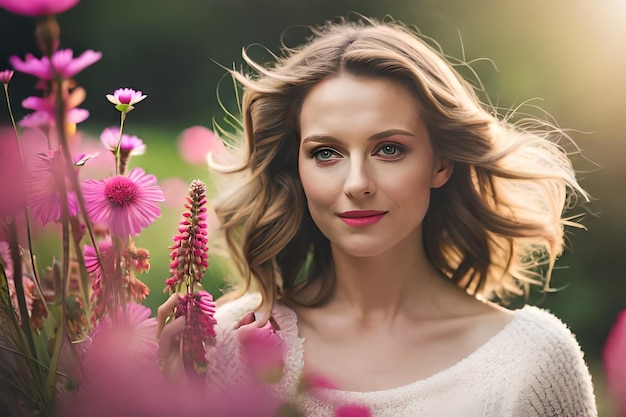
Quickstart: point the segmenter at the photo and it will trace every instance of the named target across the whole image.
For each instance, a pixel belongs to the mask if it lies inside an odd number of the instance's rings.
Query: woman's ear
[[[454,168],[454,163],[448,159],[442,158],[437,158],[435,164],[431,181],[431,188],[439,188],[445,185],[450,178],[453,172]]]

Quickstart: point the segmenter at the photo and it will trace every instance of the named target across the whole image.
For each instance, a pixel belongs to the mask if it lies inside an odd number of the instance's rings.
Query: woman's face
[[[312,218],[321,231],[330,241],[333,248],[351,256],[364,257],[379,255],[402,244],[421,246],[421,226],[428,208],[431,188],[443,185],[449,177],[453,168],[435,157],[426,126],[420,117],[418,102],[402,84],[383,78],[363,78],[342,74],[322,81],[311,89],[303,101],[300,119],[299,173]]]

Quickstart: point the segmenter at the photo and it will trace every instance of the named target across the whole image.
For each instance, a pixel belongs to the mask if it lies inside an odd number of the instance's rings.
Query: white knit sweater
[[[577,417],[598,416],[590,375],[577,341],[567,327],[557,318],[544,310],[529,305],[519,310],[509,324],[480,348],[453,366],[428,378],[401,387],[372,392],[351,392],[326,389],[321,391],[321,396],[298,398],[299,404],[309,417],[331,417],[336,406],[343,404],[358,404],[367,406],[375,417],[473,417],[484,416],[493,417],[562,416]],[[247,294],[218,308],[216,315],[217,345],[207,352],[213,367],[208,376],[213,384],[226,386],[236,383],[243,373],[238,341],[233,327],[241,318],[256,307],[260,299],[258,294]],[[298,336],[296,312],[281,304],[274,306],[273,316],[280,326],[279,334],[285,342],[286,350],[284,377],[276,388],[283,398],[294,399],[295,390],[303,367],[304,340]]]

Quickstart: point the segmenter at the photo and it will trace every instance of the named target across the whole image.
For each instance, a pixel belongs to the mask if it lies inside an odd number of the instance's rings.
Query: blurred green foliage
[[[626,221],[623,216],[626,206],[626,146],[622,135],[626,101],[626,0],[529,0],[525,1],[385,0],[148,0],[82,0],[75,8],[59,16],[62,47],[72,48],[77,54],[89,48],[103,52],[103,59],[76,77],[89,94],[83,106],[93,115],[82,127],[96,134],[104,127],[118,123],[117,115],[103,96],[119,87],[132,87],[149,95],[128,118],[128,132],[142,137],[148,145],[148,154],[133,161],[160,178],[181,177],[188,182],[197,177],[209,181],[207,168],[187,165],[177,156],[176,139],[181,130],[192,125],[211,126],[212,119],[224,116],[216,101],[216,91],[232,107],[232,85],[228,82],[221,83],[225,67],[240,66],[241,49],[247,46],[253,57],[263,60],[279,50],[281,38],[286,45],[298,44],[307,33],[303,27],[352,12],[379,18],[389,16],[418,27],[423,34],[436,40],[448,55],[469,61],[480,77],[493,103],[506,109],[527,102],[548,112],[563,127],[572,129],[571,134],[590,162],[577,158],[583,185],[593,197],[583,222],[588,230],[569,230],[570,249],[561,257],[552,285],[562,290],[547,295],[535,294],[529,300],[553,311],[573,329],[591,362],[599,362],[604,341],[619,311],[626,308],[626,282],[622,265]],[[138,241],[152,252],[152,269],[146,278],[153,291],[147,303],[153,308],[165,298],[160,292],[167,274],[168,249],[183,203],[179,209],[165,208],[163,217],[141,235]],[[8,56],[36,51],[33,34],[34,21],[0,11],[0,70],[8,66]],[[35,93],[32,77],[16,75],[10,87],[18,119],[27,112],[15,104]],[[219,277],[222,270],[218,261],[210,273]],[[0,112],[0,123],[8,123],[6,112]],[[534,111],[528,105],[522,111]]]

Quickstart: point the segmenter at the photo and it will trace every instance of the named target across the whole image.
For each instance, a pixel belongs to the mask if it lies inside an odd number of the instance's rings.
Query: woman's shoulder
[[[247,292],[240,296],[218,304],[214,317],[217,322],[218,329],[234,328],[239,321],[247,314],[256,310],[261,301],[261,293]]]
[[[511,347],[515,354],[523,358],[528,365],[535,364],[542,367],[575,366],[587,370],[583,351],[575,335],[567,324],[549,310],[535,306],[527,305],[516,311],[516,316],[502,332],[507,345]]]
[[[517,395],[515,402],[519,410],[533,411],[542,410],[560,410],[560,415],[597,416],[591,376],[583,352],[575,336],[567,325],[559,318],[548,310],[533,306],[526,306],[517,311],[517,315],[507,330],[510,345],[514,347],[517,358],[509,358],[518,364],[514,373],[510,376],[512,380],[517,380],[523,388]]]
[[[527,305],[517,311],[516,316],[512,323],[511,330],[521,337],[525,336],[529,342],[537,347],[541,346],[549,351],[567,348],[579,352],[582,357],[582,351],[577,341],[576,337],[567,324],[553,313],[546,309],[531,305]]]

